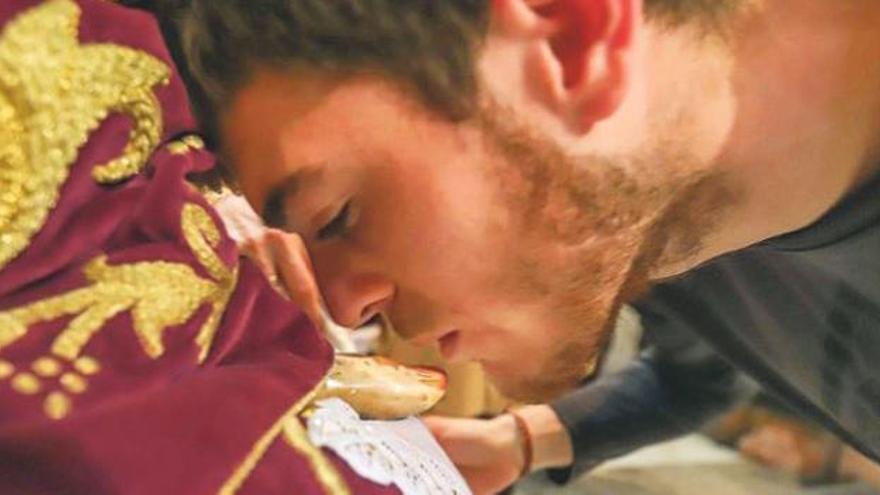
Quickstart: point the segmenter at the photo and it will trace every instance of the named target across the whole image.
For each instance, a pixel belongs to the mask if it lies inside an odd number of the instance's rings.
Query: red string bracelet
[[[520,475],[520,478],[530,473],[533,460],[533,448],[532,439],[526,422],[515,410],[509,410],[508,412],[514,420],[518,434],[522,439],[523,458],[524,462]]]

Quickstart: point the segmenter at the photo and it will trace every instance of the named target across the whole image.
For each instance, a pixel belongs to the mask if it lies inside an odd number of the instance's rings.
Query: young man
[[[406,338],[426,344],[437,342],[449,359],[478,360],[507,394],[529,400],[548,399],[583,378],[600,352],[620,303],[637,300],[652,282],[666,281],[638,303],[647,327],[658,334],[671,327],[699,333],[740,368],[875,459],[880,453],[880,208],[880,90],[880,4],[874,1],[786,0],[693,1],[681,0],[513,0],[432,2],[268,0],[244,4],[227,0],[196,0],[183,31],[192,70],[215,105],[215,127],[243,192],[269,223],[303,236],[329,309],[339,322],[353,327],[383,312]],[[567,448],[558,415],[541,407],[523,411],[529,429]],[[601,421],[586,421],[574,437],[575,451],[601,432],[623,432]],[[647,370],[659,395],[676,376],[655,363]],[[635,427],[639,414],[609,418]],[[513,420],[505,415],[504,431],[514,432]]]

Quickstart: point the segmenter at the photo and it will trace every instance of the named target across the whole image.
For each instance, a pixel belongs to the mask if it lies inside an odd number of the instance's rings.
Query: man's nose
[[[325,289],[325,298],[328,309],[336,322],[346,327],[353,328],[359,327],[389,307],[394,297],[394,285],[386,278],[379,275],[361,274],[331,281]]]

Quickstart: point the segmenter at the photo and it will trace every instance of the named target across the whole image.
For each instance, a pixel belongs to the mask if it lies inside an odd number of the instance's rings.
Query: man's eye
[[[317,240],[326,240],[343,235],[349,227],[350,211],[351,201],[347,201],[344,205],[334,217],[324,226],[317,231]]]

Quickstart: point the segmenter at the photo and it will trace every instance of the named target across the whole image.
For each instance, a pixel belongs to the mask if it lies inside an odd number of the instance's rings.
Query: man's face
[[[668,273],[687,264],[726,198],[725,182],[707,173],[724,129],[703,136],[701,122],[669,101],[662,87],[678,95],[681,85],[649,85],[652,61],[646,56],[640,2],[623,2],[624,10],[606,10],[603,2],[545,2],[538,0],[493,0],[490,27],[474,63],[481,84],[473,117],[456,123],[427,107],[411,88],[376,75],[335,75],[302,66],[284,71],[259,68],[228,104],[222,120],[224,144],[245,196],[270,225],[301,234],[312,257],[317,281],[334,319],[353,328],[382,313],[399,333],[415,343],[437,344],[449,360],[478,360],[508,397],[529,400],[549,399],[584,378],[610,332],[618,306],[645,289],[650,273]]]
[[[318,282],[333,318],[345,325],[354,327],[383,312],[402,336],[424,345],[437,342],[448,359],[479,361],[504,392],[516,398],[541,399],[557,394],[584,377],[606,336],[623,289],[641,282],[646,274],[631,270],[643,249],[645,233],[656,213],[657,185],[644,186],[628,176],[627,168],[605,161],[592,165],[565,155],[555,143],[515,120],[515,115],[489,106],[469,122],[453,123],[424,108],[397,87],[379,79],[367,77],[338,80],[317,74],[262,72],[239,93],[224,121],[227,149],[247,199],[271,224],[303,235],[312,257]]]

